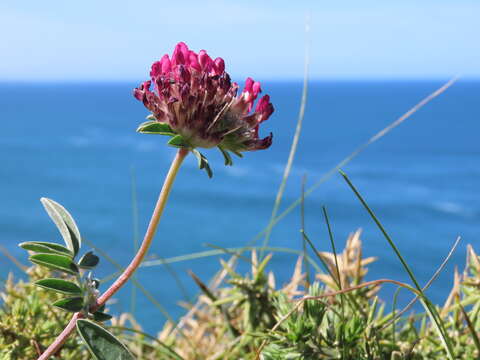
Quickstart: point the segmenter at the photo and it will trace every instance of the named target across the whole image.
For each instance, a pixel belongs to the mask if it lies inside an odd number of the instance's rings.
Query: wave
[[[96,129],[89,129],[82,135],[71,136],[66,138],[66,145],[71,147],[80,148],[95,147],[126,148],[141,152],[150,152],[157,151],[161,145],[158,141],[141,139],[133,136],[121,136],[109,134],[107,132]]]
[[[447,201],[437,201],[432,204],[433,209],[440,212],[456,215],[468,218],[472,218],[475,217],[475,212],[474,210],[455,202]]]

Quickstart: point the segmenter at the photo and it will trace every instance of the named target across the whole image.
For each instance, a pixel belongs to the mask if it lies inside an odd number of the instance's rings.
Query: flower
[[[149,118],[157,125],[161,124],[158,132],[175,137],[169,143],[173,145],[193,149],[218,147],[227,158],[226,151],[231,151],[238,155],[244,151],[267,149],[272,144],[272,134],[264,138],[259,138],[259,125],[275,111],[268,95],[265,95],[257,101],[254,112],[252,111],[256,99],[261,91],[260,83],[247,77],[242,94],[237,95],[239,87],[237,83],[231,81],[229,74],[225,70],[225,61],[221,58],[211,59],[204,49],[196,53],[188,48],[185,43],[181,42],[176,45],[172,56],[166,55],[152,65],[150,75],[152,80],[146,81],[133,91],[135,98],[141,101],[152,114]],[[151,126],[152,122],[144,123],[139,132],[145,132],[145,126]]]

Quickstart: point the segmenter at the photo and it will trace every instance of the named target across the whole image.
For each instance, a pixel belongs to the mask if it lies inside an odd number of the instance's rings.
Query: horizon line
[[[426,82],[447,81],[455,76],[439,76],[437,77],[311,77],[307,80],[310,82],[324,82],[328,83],[335,82],[421,82]],[[142,80],[124,79],[0,79],[0,84],[29,84],[33,85],[50,84],[120,84],[134,84],[143,82]],[[299,77],[271,78],[268,77],[264,78],[256,78],[260,82],[279,82],[304,82],[303,78]],[[458,81],[476,82],[480,81],[480,76],[460,76]],[[238,82],[243,84],[243,81]]]

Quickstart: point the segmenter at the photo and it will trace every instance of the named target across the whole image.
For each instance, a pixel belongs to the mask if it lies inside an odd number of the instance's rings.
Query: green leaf
[[[91,269],[98,265],[99,261],[100,260],[98,256],[94,255],[93,251],[89,251],[80,259],[78,265],[80,268],[87,269]]]
[[[111,315],[98,311],[93,314],[93,316],[95,321],[102,322],[110,320],[112,317]]]
[[[186,140],[180,135],[176,135],[169,140],[167,144],[173,147],[182,148],[186,148],[190,147],[190,146]]]
[[[71,258],[63,255],[53,254],[36,254],[29,257],[30,261],[38,265],[43,266],[55,270],[62,271],[67,273],[76,275],[79,271],[78,268]]]
[[[83,319],[80,319],[76,321],[77,330],[81,337],[83,339],[92,355],[98,360],[136,360],[129,351],[126,346],[121,343],[115,336],[97,324],[91,321]]]
[[[218,147],[219,149],[223,155],[225,160],[225,165],[227,166],[231,166],[233,165],[233,161],[229,153],[225,150],[219,146]]]
[[[165,123],[161,123],[157,121],[148,121],[143,123],[137,128],[137,132],[149,134],[157,134],[161,135],[176,136],[175,132],[169,125]]]
[[[150,114],[147,116],[146,117],[147,120],[152,120],[150,121],[156,120],[155,116],[152,114]]]
[[[83,298],[81,297],[70,297],[72,298],[67,298],[59,300],[52,304],[52,305],[61,309],[64,310],[71,312],[78,312],[82,310],[83,308]]]
[[[61,245],[55,243],[43,242],[24,242],[19,244],[19,246],[26,250],[31,251],[38,253],[53,253],[73,257],[73,252]]]
[[[195,149],[191,149],[192,153],[197,157],[199,169],[205,169],[205,170],[210,179],[211,177],[212,179],[213,173],[208,162],[207,158],[197,150]]]
[[[69,295],[82,295],[82,290],[75,283],[61,279],[51,278],[46,278],[48,279],[43,279],[35,282],[35,284],[41,287],[61,293]]]
[[[72,217],[69,213],[63,206],[52,200],[47,198],[41,198],[40,200],[48,214],[57,227],[61,234],[67,246],[73,253],[75,255],[77,254],[81,246],[81,238],[78,227]]]

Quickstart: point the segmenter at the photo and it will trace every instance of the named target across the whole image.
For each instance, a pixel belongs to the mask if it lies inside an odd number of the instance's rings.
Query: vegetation
[[[243,276],[235,271],[239,257],[234,256],[227,262],[222,261],[222,268],[208,286],[192,274],[201,291],[196,303],[188,305],[188,311],[176,325],[169,322],[157,336],[145,335],[130,314],[123,314],[111,320],[105,327],[126,344],[137,359],[256,359],[444,359],[448,356],[435,325],[428,313],[401,313],[395,306],[395,300],[386,303],[377,296],[382,282],[370,282],[371,286],[357,286],[365,283],[364,278],[374,258],[363,258],[359,231],[350,235],[342,254],[315,252],[316,259],[301,256],[293,267],[291,281],[279,287],[268,265],[271,254],[259,261],[255,250],[250,253],[251,271]],[[21,280],[15,283],[10,275],[2,294],[4,303],[0,315],[0,359],[33,359],[61,330],[69,320],[65,313],[53,309],[49,304],[59,299],[58,295]],[[470,245],[467,250],[467,263],[463,275],[455,271],[453,288],[445,304],[436,307],[457,359],[475,359],[480,355],[480,344],[477,333],[480,329],[480,259]],[[88,351],[78,337],[71,337],[58,355],[60,359],[89,359]],[[26,270],[31,280],[35,281],[46,276],[45,271],[36,266]],[[310,280],[304,269],[310,264]],[[339,294],[339,283],[345,291]],[[326,271],[320,270],[322,263]]]

